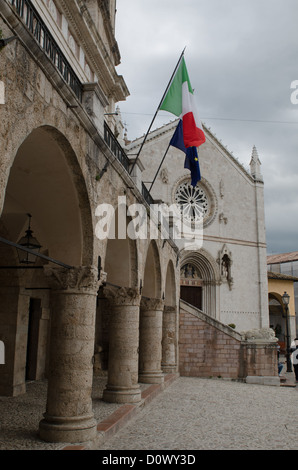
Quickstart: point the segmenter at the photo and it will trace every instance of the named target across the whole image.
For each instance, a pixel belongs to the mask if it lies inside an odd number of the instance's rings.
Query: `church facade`
[[[199,160],[201,175],[201,180],[194,189],[191,185],[190,171],[184,168],[184,152],[168,145],[177,125],[177,120],[150,133],[143,147],[140,158],[143,169],[142,177],[154,200],[158,199],[170,206],[175,203],[185,211],[191,233],[191,224],[197,219],[202,220],[202,237],[200,247],[182,246],[180,253],[180,271],[181,298],[225,324],[233,324],[237,331],[269,327],[266,258],[266,244],[264,206],[264,186],[261,171],[261,164],[255,146],[250,159],[250,171],[246,170],[212,133],[210,129],[204,128],[206,142],[199,147]],[[142,142],[142,138],[128,144],[127,153],[136,154]],[[164,156],[164,160],[158,173],[156,173]]]

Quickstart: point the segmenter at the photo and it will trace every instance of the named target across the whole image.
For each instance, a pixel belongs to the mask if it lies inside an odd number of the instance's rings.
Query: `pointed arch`
[[[204,249],[197,251],[191,251],[183,250],[181,258],[181,268],[187,264],[193,265],[196,269],[202,281],[202,311],[213,317],[217,317],[217,304],[218,302],[217,287],[220,283],[220,273],[218,265],[210,253]]]

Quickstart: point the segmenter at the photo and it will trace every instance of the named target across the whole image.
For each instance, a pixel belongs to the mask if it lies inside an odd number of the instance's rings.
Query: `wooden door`
[[[198,286],[181,286],[180,291],[180,298],[186,302],[201,310],[202,310],[202,287]]]

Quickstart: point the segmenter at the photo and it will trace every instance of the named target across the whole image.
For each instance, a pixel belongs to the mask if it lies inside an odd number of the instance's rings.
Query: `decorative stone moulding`
[[[276,343],[278,340],[273,329],[271,328],[262,328],[260,329],[253,329],[245,332],[241,332],[241,334],[243,338],[243,340],[254,342],[272,342]]]
[[[50,284],[52,284],[54,289],[59,290],[81,291],[84,290],[93,291],[97,291],[100,283],[98,279],[98,271],[96,267],[86,266],[69,268],[53,267],[45,266],[44,269],[45,276],[50,279]]]
[[[141,297],[138,288],[123,287],[105,286],[103,292],[105,297],[109,300],[115,305],[121,306],[122,305],[139,305]]]

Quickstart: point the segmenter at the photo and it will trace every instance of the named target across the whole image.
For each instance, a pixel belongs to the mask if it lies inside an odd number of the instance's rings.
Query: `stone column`
[[[159,299],[148,299],[143,297],[141,301],[140,320],[140,335],[139,358],[139,381],[145,383],[163,383],[164,377],[161,369],[162,347],[162,333],[163,311],[163,301]]]
[[[162,349],[162,369],[164,373],[172,373],[177,372],[177,348],[176,331],[177,317],[176,313],[177,311],[176,307],[170,306],[165,306],[164,309],[163,326]]]
[[[110,309],[109,334],[109,352],[108,375],[108,382],[106,388],[103,393],[103,399],[108,402],[123,403],[133,403],[141,401],[141,393],[138,382],[138,357],[139,335],[139,315],[140,295],[138,289],[122,287],[120,288],[108,286],[104,288],[104,295],[109,301]]]
[[[69,269],[44,267],[45,273],[49,278],[52,286],[50,355],[48,377],[48,388],[46,412],[39,426],[40,436],[43,440],[53,442],[81,442],[92,439],[96,434],[96,422],[92,410],[92,401],[91,397],[92,389],[94,344],[96,299],[98,287],[97,269],[92,267],[81,267]]]

